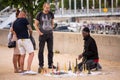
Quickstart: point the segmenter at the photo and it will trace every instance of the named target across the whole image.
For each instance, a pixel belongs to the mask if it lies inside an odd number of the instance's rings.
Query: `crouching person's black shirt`
[[[98,51],[97,46],[95,40],[90,36],[88,36],[84,38],[84,48],[83,57],[87,59],[88,60],[92,60],[99,59],[98,55]]]

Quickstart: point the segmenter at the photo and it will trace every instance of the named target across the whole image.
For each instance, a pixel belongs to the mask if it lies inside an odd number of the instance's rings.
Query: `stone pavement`
[[[13,49],[10,49],[6,47],[2,46],[0,46],[0,56],[1,54],[0,59],[0,80],[120,80],[120,63],[118,62],[104,60],[100,60],[101,66],[102,64],[103,70],[101,72],[106,74],[91,76],[85,76],[73,77],[57,78],[53,77],[45,76],[41,74],[33,75],[24,75],[24,76],[18,73],[13,73],[13,66],[12,61]],[[75,59],[77,56],[78,55],[68,54],[63,54],[59,53],[61,54],[55,54],[54,57],[54,64],[56,65],[58,61],[60,65],[60,67],[62,70],[64,67],[65,62],[67,65],[69,61],[74,62],[75,64]],[[38,60],[37,55],[38,50],[36,50],[35,53],[35,55],[32,66],[32,70],[36,71],[37,73],[38,65]],[[45,66],[47,69],[47,56],[46,52],[48,51],[45,51]],[[25,70],[26,68],[27,61],[26,59],[25,62]],[[26,58],[27,59],[28,55],[27,53]]]

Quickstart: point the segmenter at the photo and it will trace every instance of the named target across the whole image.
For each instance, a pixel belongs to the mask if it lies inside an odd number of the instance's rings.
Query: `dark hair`
[[[90,33],[90,31],[88,27],[85,27],[82,31]]]
[[[20,11],[18,8],[16,11],[16,17],[18,17],[18,14],[19,16]]]

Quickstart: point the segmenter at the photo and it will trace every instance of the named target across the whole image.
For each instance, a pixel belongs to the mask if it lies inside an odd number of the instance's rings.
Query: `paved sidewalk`
[[[102,75],[90,76],[82,77],[74,77],[60,78],[48,77],[41,74],[35,75],[23,75],[25,76],[18,74],[20,73],[13,73],[13,67],[12,60],[13,50],[6,47],[0,46],[0,80],[120,80],[120,63],[116,62],[109,61],[103,60],[100,61],[101,65],[103,66],[103,70],[101,72],[106,74]],[[78,55],[64,54],[55,54],[54,57],[54,64],[56,65],[58,61],[60,65],[60,67],[62,70],[64,67],[65,62],[67,65],[69,61],[74,62],[75,64],[75,59],[77,56]],[[32,68],[33,71],[37,71],[38,67],[38,61],[37,52],[38,52],[36,49],[35,54],[35,56],[33,61]],[[45,52],[45,67],[47,68],[47,55]],[[26,66],[27,62],[26,61],[28,60],[25,60],[25,68],[26,70]],[[28,57],[28,54],[25,56]],[[44,51],[46,52],[48,51]]]

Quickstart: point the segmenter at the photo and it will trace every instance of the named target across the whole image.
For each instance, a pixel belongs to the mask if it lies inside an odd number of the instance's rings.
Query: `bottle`
[[[69,60],[69,67],[68,71],[69,71],[73,70],[71,68],[71,62]]]
[[[65,63],[64,66],[64,72],[67,72],[67,68]]]
[[[78,64],[77,59],[76,57],[76,61],[75,72],[79,71],[78,70]]]
[[[87,67],[85,63],[83,65],[83,73],[87,73]]]
[[[74,73],[75,72],[74,63],[72,63],[72,72]]]

